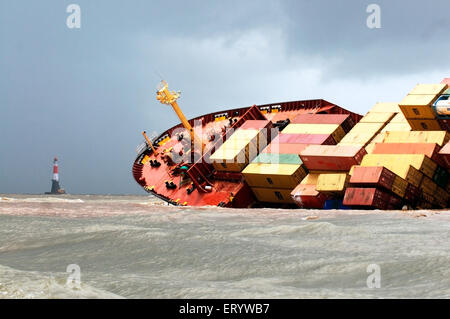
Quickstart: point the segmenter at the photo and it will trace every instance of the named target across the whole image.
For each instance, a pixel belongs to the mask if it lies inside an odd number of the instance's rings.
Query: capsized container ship
[[[146,191],[173,205],[204,206],[209,205],[240,208],[253,207],[294,207],[324,209],[389,209],[412,208],[441,209],[449,207],[450,178],[450,77],[440,83],[416,85],[400,102],[378,102],[362,117],[324,99],[283,102],[232,109],[206,114],[190,120],[186,119],[177,103],[180,93],[169,90],[166,82],[162,81],[157,92],[157,100],[172,107],[182,122],[150,140],[144,130],[145,142],[138,147],[138,155],[133,165],[132,172],[135,179]]]

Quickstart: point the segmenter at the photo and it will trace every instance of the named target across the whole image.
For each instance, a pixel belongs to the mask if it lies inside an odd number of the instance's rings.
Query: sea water
[[[247,209],[232,209],[213,207],[172,207],[151,196],[45,195],[5,195],[0,195],[0,298],[450,298],[450,212],[445,210],[435,211],[392,211]]]

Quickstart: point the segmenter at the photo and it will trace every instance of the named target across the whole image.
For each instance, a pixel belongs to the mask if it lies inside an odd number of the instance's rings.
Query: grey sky
[[[180,105],[188,117],[228,108],[296,99],[323,98],[363,115],[376,101],[398,101],[417,83],[434,83],[450,75],[449,57],[450,47],[450,21],[448,17],[448,1],[207,1],[80,1],[32,1],[0,0],[0,193],[39,193],[50,190],[51,162],[54,155],[59,156],[62,185],[71,193],[144,193],[133,180],[131,170],[136,145],[142,141],[140,133],[143,129],[160,132],[179,122],[171,109],[158,103],[155,98],[155,89],[159,81],[156,71],[162,74],[172,89],[182,90]],[[81,6],[81,29],[69,29],[66,25],[66,8],[71,2]],[[366,8],[372,2],[381,6],[381,29],[366,28]]]

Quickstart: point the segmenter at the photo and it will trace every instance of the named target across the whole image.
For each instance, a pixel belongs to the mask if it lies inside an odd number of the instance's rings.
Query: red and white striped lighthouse
[[[59,182],[58,162],[58,161],[57,157],[54,157],[53,164],[53,173],[51,190],[50,192],[46,192],[46,194],[65,194],[65,190],[60,187]]]
[[[58,161],[57,157],[55,157],[53,163],[53,179],[51,180],[58,181],[59,181],[58,166]]]

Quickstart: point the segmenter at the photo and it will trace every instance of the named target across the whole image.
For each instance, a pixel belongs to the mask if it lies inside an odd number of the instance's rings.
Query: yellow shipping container
[[[384,125],[384,123],[358,123],[352,128],[350,132],[345,135],[339,143],[339,145],[356,145],[365,146],[372,141],[372,140],[381,129]]]
[[[386,123],[390,121],[395,115],[395,113],[389,112],[368,112],[360,121],[359,123]]]
[[[339,124],[289,124],[282,132],[285,134],[328,134],[332,135],[336,142],[339,142],[345,134],[345,132]]]
[[[447,143],[450,139],[450,134],[445,131],[414,131],[408,132],[394,131],[385,133],[384,143],[435,143],[441,146]]]
[[[450,194],[447,191],[440,187],[437,187],[435,191],[435,196],[436,204],[442,208],[446,208],[449,198]]]
[[[298,164],[276,164],[254,163],[250,163],[242,172],[245,180],[249,186],[276,188],[288,188],[292,189],[299,184],[306,175],[306,172],[302,165]]]
[[[381,134],[382,133],[390,131],[404,131],[406,132],[411,131],[411,127],[408,123],[408,122],[403,123],[399,123],[395,122],[396,123],[390,122],[381,130]]]
[[[320,174],[321,173],[313,173],[309,172],[302,180],[300,183],[300,184],[311,185],[316,185],[317,183],[318,178]]]
[[[421,106],[430,106],[437,98],[438,97],[434,94],[424,94],[420,95],[407,95],[399,104],[400,109],[402,110],[402,106],[410,106],[414,107]]]
[[[436,195],[435,193],[437,189],[437,184],[430,178],[426,176],[425,175],[419,187],[419,189],[424,193],[434,196]]]
[[[398,113],[391,119],[389,123],[407,123],[407,119],[406,118],[402,112]]]
[[[374,135],[379,131],[381,130],[384,125],[384,123],[363,123],[359,122],[353,127],[347,135],[351,133],[362,132],[369,132],[374,134]]]
[[[254,144],[257,149],[261,150],[267,146],[267,132],[263,132],[258,130],[243,130],[241,129],[236,131],[222,144],[233,143],[237,143],[237,144],[245,142]]]
[[[370,110],[370,112],[382,112],[380,113],[389,112],[397,113],[401,112],[398,103],[394,102],[377,102]]]
[[[248,153],[246,148],[242,149],[233,149],[219,148],[214,154],[210,156],[210,160],[217,171],[222,171],[241,172],[243,168],[247,166],[250,160],[249,161]]]
[[[437,99],[437,95],[431,95],[407,95],[399,104],[399,106],[406,118],[411,119],[417,118],[428,119],[435,119],[435,114],[432,108],[431,109],[431,104]]]
[[[281,203],[294,203],[290,194],[290,192],[293,190],[289,189],[281,189],[267,188],[253,187],[251,189],[257,199],[262,202]]]
[[[436,120],[424,119],[415,119],[413,120],[409,120],[408,122],[411,127],[413,131],[438,131],[442,130],[441,126],[439,124]]]
[[[437,116],[431,106],[401,106],[402,111],[406,118],[409,119],[433,119]]]
[[[439,83],[441,84],[417,84],[414,88],[409,94],[414,95],[439,95],[444,91],[447,89],[447,84]]]
[[[402,198],[404,197],[408,183],[406,180],[401,177],[397,175],[398,176],[395,176],[393,184],[391,189],[393,193],[401,197]]]
[[[340,193],[344,192],[349,180],[349,175],[346,173],[335,173],[333,174],[320,174],[317,181],[316,191],[323,192]]]
[[[410,165],[412,166],[427,176],[433,178],[434,173],[437,167],[437,164],[427,156],[422,154],[368,154],[364,156],[362,161],[361,166],[384,166],[390,170],[390,166],[395,165],[398,163],[402,164],[404,166]],[[403,178],[404,176],[397,174]]]

